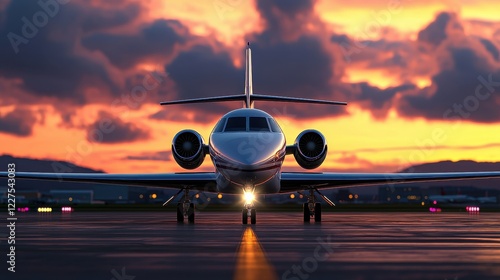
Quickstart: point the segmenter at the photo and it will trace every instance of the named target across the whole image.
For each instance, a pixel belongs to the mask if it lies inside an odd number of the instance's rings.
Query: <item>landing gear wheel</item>
[[[195,219],[195,208],[194,203],[190,203],[188,213],[188,222],[190,223],[194,223]]]
[[[321,203],[317,202],[315,204],[315,208],[314,212],[315,222],[321,222]]]
[[[178,223],[182,223],[184,220],[183,207],[183,203],[178,203],[177,206],[177,221]]]
[[[248,211],[247,209],[243,209],[242,212],[242,224],[247,224],[248,222]]]
[[[308,203],[303,203],[303,210],[304,218],[304,222],[310,222],[310,212],[309,208]]]
[[[256,224],[256,209],[251,209],[251,224]]]

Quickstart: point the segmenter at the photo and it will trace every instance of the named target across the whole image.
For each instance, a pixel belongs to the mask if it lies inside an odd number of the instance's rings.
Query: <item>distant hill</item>
[[[59,161],[44,159],[18,158],[14,157],[10,155],[0,155],[0,171],[6,171],[8,163],[15,163],[16,167],[16,171],[46,172],[54,172],[67,173],[71,172],[76,173],[105,173],[101,170],[96,170],[76,165],[72,163],[64,161]]]
[[[104,199],[116,197],[127,193],[130,187],[126,186],[82,183],[50,181],[24,180],[16,180],[16,192],[30,191],[37,190],[41,192],[48,192],[55,189],[62,190],[94,190],[94,197],[98,197]],[[16,172],[28,171],[35,172],[56,172],[67,173],[71,172],[78,173],[105,173],[101,170],[96,170],[89,168],[76,165],[69,162],[45,159],[17,158],[10,155],[2,155],[0,158],[0,171],[7,171],[7,164],[12,163],[16,164]],[[0,181],[0,188],[7,186],[7,180],[3,178]]]
[[[438,172],[468,172],[491,171],[500,171],[500,162],[477,162],[469,160],[465,160],[456,162],[450,161],[444,161],[433,163],[429,163],[418,165],[399,171],[403,173],[411,172],[415,173]],[[487,188],[500,188],[500,179],[487,179],[483,180],[469,180],[445,182],[425,183],[417,183],[423,187],[442,186],[473,186]]]
[[[404,170],[400,171],[404,173],[409,172],[419,173],[430,172],[458,172],[491,171],[500,171],[500,162],[477,162],[469,160],[464,160],[456,162],[450,161],[444,161],[433,163],[428,163],[414,166]]]

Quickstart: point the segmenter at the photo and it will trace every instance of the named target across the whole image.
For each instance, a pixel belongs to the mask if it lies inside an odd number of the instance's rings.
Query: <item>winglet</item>
[[[244,92],[246,97],[246,101],[245,104],[247,108],[253,108],[253,100],[251,100],[250,95],[254,94],[253,93],[252,78],[252,66],[251,53],[250,44],[251,43],[247,42],[246,54],[246,58],[245,79],[245,87]]]

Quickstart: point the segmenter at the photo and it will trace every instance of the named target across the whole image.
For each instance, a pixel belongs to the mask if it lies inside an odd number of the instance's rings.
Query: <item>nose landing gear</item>
[[[245,191],[244,194],[244,198],[245,202],[244,204],[244,208],[242,211],[242,224],[248,224],[248,218],[250,215],[251,224],[256,224],[256,210],[254,207],[254,202],[255,196],[252,191]]]
[[[256,224],[256,209],[252,208],[248,208],[250,209],[243,209],[242,212],[242,224],[248,224],[248,217],[250,216],[251,225],[252,224]]]

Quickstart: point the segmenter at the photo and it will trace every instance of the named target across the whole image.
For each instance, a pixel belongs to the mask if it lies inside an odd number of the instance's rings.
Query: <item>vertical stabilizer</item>
[[[246,108],[253,108],[253,102],[249,96],[253,94],[252,79],[252,68],[251,51],[249,42],[247,43],[246,54],[246,58],[245,79],[245,91],[246,100],[245,104]]]

